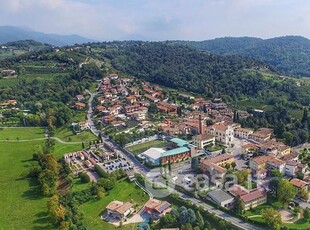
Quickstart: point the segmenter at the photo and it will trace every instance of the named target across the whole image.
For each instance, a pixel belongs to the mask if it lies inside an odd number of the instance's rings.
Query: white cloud
[[[10,0],[0,0],[0,21],[2,25],[20,25],[27,26],[40,31],[51,33],[70,34],[74,33],[94,38],[114,40],[135,34],[159,40],[173,39],[201,40],[223,36],[247,36],[270,37],[291,34],[297,34],[310,37],[310,1],[303,0],[198,0],[111,0]]]

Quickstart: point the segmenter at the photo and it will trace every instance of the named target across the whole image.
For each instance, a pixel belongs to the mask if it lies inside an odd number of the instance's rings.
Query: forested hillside
[[[211,54],[203,53],[191,48],[183,46],[160,43],[143,43],[139,45],[135,44],[110,48],[104,51],[103,55],[111,60],[113,67],[123,72],[137,77],[143,79],[170,87],[189,91],[202,94],[208,97],[222,97],[227,101],[233,101],[247,97],[260,97],[266,101],[274,99],[278,102],[282,98],[286,100],[296,101],[308,106],[310,100],[310,96],[300,91],[294,82],[288,79],[284,81],[275,81],[265,78],[259,71],[269,69],[265,65],[253,59],[246,58],[242,58],[238,56],[220,56]]]
[[[172,43],[184,44],[205,51],[212,53],[224,55],[238,55],[255,58],[268,64],[282,72],[291,75],[310,76],[310,40],[299,36],[286,36],[263,40],[263,39],[247,37],[234,38],[230,37],[221,38],[199,42],[177,41]]]

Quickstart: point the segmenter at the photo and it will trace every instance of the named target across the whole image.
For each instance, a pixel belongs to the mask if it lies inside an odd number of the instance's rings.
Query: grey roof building
[[[216,189],[218,190],[214,190],[208,193],[207,198],[211,199],[214,202],[218,204],[223,207],[228,208],[229,208],[232,203],[233,203],[234,199],[235,198],[226,192],[220,189]]]

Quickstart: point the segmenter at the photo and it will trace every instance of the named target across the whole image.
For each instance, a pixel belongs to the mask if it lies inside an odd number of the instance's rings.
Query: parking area
[[[122,169],[126,171],[129,171],[133,169],[133,168],[130,164],[125,158],[119,158],[114,160],[113,160],[103,163],[99,164],[102,168],[104,170],[110,173],[118,169]]]

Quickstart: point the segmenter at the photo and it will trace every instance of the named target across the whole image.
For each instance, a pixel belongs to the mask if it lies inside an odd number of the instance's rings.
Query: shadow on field
[[[29,189],[22,194],[22,196],[23,198],[33,200],[42,199],[42,193],[40,188],[35,178],[25,178],[25,180],[27,180],[29,184]]]
[[[48,215],[47,211],[43,211],[43,212],[38,213],[34,216],[37,218],[34,222],[36,224],[45,224],[50,222],[50,219]]]

